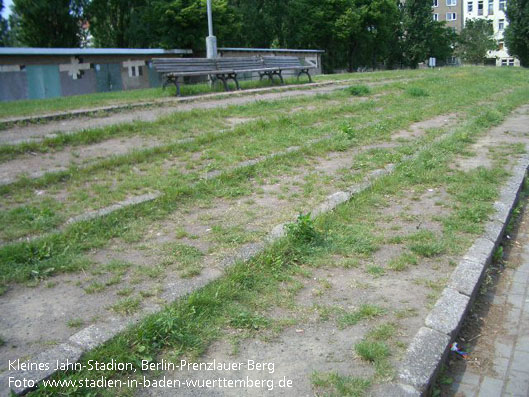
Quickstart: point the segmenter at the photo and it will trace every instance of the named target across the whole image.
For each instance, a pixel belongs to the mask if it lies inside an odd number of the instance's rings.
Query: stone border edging
[[[529,155],[526,154],[519,159],[514,169],[513,174],[502,188],[498,199],[494,204],[495,213],[486,225],[483,235],[475,240],[474,244],[470,247],[453,272],[448,285],[426,318],[424,326],[420,328],[410,344],[397,375],[398,383],[387,384],[378,391],[377,396],[423,396],[428,394],[436,378],[438,371],[448,354],[450,344],[455,340],[466,314],[470,308],[477,294],[486,270],[492,260],[493,254],[500,243],[513,211],[518,201],[529,166]]]
[[[231,97],[243,97],[253,94],[295,91],[296,90],[307,90],[314,88],[336,85],[336,86],[347,85],[351,83],[355,83],[375,86],[400,82],[407,82],[416,80],[420,78],[412,78],[398,77],[387,82],[380,80],[357,79],[353,78],[338,80],[333,80],[311,83],[292,84],[283,86],[276,86],[250,89],[235,91],[227,91],[193,95],[182,97],[169,97],[143,102],[131,103],[127,103],[119,105],[96,107],[87,109],[80,109],[39,115],[15,117],[0,119],[0,131],[21,125],[28,124],[36,124],[44,122],[89,116],[99,113],[105,113],[109,114],[123,111],[153,107],[161,107],[185,103],[203,102],[212,99],[223,99]]]
[[[238,91],[232,91],[194,95],[183,97],[169,97],[151,101],[99,107],[52,113],[48,114],[29,116],[15,117],[0,119],[0,130],[5,129],[21,124],[31,124],[79,117],[90,116],[99,113],[113,113],[125,110],[131,110],[145,108],[153,106],[162,106],[181,103],[187,103],[198,102],[210,99],[221,99],[225,97],[238,96],[245,96],[248,94],[255,94],[272,91],[282,92],[302,88],[314,88],[332,85],[346,84],[357,80],[353,79],[347,79],[343,80],[334,80],[315,83],[295,84],[284,86],[269,87],[250,89]]]

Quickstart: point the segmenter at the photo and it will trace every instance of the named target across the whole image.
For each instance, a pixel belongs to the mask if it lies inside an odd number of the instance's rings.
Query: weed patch
[[[325,395],[334,396],[340,396],[359,397],[364,396],[371,385],[371,380],[355,377],[345,376],[334,372],[330,373],[320,373],[316,372],[312,374],[312,384],[316,389],[327,392]]]
[[[347,88],[347,92],[353,96],[363,96],[368,95],[371,91],[369,87],[365,85],[354,85],[356,86],[351,86]]]
[[[355,325],[362,320],[367,319],[372,319],[384,315],[386,312],[386,310],[378,306],[369,304],[364,304],[357,310],[351,313],[345,313],[338,319],[338,323],[341,328],[346,328],[344,327]]]
[[[423,88],[417,87],[411,87],[407,89],[406,92],[409,96],[416,97],[425,97],[429,96],[429,93],[425,90]]]

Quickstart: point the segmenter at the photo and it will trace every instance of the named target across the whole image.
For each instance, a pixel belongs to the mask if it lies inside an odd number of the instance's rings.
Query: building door
[[[121,68],[121,64],[96,64],[95,66],[97,87],[97,92],[120,91],[122,90]]]
[[[61,95],[61,91],[59,69],[58,65],[27,65],[26,69],[28,85],[28,93],[29,99],[38,99],[60,97]]]

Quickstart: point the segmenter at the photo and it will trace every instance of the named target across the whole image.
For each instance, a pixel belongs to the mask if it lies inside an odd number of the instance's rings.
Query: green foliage
[[[480,64],[484,62],[488,51],[495,50],[497,46],[497,44],[493,37],[494,32],[493,29],[492,21],[483,19],[470,19],[465,21],[465,26],[462,30],[457,41],[457,46],[455,52],[455,54],[465,62],[476,64]]]
[[[411,87],[406,90],[406,92],[407,94],[413,97],[424,97],[429,96],[428,92],[425,90],[419,87]]]
[[[382,360],[388,357],[390,353],[388,346],[383,342],[368,340],[364,340],[354,345],[355,352],[363,359],[370,362],[374,363],[378,361]]]
[[[9,30],[8,21],[3,18],[2,13],[2,12],[4,8],[3,4],[3,0],[0,0],[0,47],[4,47],[9,45]]]
[[[522,66],[529,67],[529,2],[526,0],[509,0],[506,12],[506,16],[509,23],[505,31],[505,44],[509,50],[509,54],[519,58]]]
[[[404,3],[402,21],[403,35],[401,39],[404,56],[403,63],[414,68],[421,62],[425,61],[429,57],[436,57],[444,60],[450,56],[452,42],[455,38],[455,34],[441,23],[433,20],[432,15],[432,4],[431,0],[408,0]]]
[[[94,37],[96,46],[102,47],[119,48],[142,46],[143,42],[136,37],[140,31],[144,34],[144,40],[148,40],[149,26],[146,25],[144,18],[149,11],[146,7],[147,1],[143,0],[91,0],[87,7],[85,15],[90,21],[90,29]]]
[[[348,124],[345,124],[341,126],[341,130],[348,138],[350,140],[356,139],[358,137],[358,133],[359,131],[357,130],[352,126]]]
[[[382,324],[369,331],[367,335],[368,339],[376,341],[387,341],[391,339],[395,334],[396,330],[396,325],[389,323],[385,324]]]
[[[268,319],[262,316],[255,314],[243,310],[233,315],[229,322],[232,327],[240,329],[245,329],[256,330],[268,327],[270,323]]]
[[[92,0],[87,7],[86,14],[90,22],[96,45],[104,47],[113,47],[148,48],[153,47],[174,48],[190,48],[194,50],[204,50],[207,31],[206,1],[197,0],[156,0],[152,1],[144,0]],[[227,0],[217,0],[212,3],[215,22],[215,34],[220,42],[227,44],[238,35],[240,25],[238,21],[239,15],[235,14],[233,7],[229,5]]]
[[[363,96],[368,95],[371,91],[369,87],[364,85],[354,85],[356,86],[351,86],[347,88],[347,92],[354,96]]]
[[[339,325],[343,328],[344,327],[355,325],[360,321],[366,319],[372,319],[384,315],[386,312],[386,310],[378,306],[370,304],[362,304],[359,309],[351,313],[346,313],[341,316],[338,321]]]
[[[370,380],[354,377],[344,376],[334,372],[330,373],[314,373],[311,380],[313,385],[318,388],[322,388],[331,390],[332,394],[326,394],[324,395],[338,396],[359,397],[364,396],[367,390],[372,385]]]
[[[139,298],[126,298],[119,301],[115,304],[111,306],[112,310],[123,315],[128,315],[133,314],[139,310],[141,302]]]
[[[292,241],[296,243],[307,244],[313,244],[317,242],[321,237],[319,233],[316,229],[310,213],[305,214],[299,214],[297,222],[286,225],[287,232]]]
[[[17,40],[22,44],[29,47],[78,47],[80,43],[80,30],[79,19],[82,12],[81,0],[13,0],[13,13],[19,17],[13,20],[16,21]]]
[[[500,246],[494,251],[493,256],[493,261],[496,263],[500,263],[502,262],[504,253],[503,246]]]
[[[399,256],[400,257],[393,258],[390,262],[388,266],[391,270],[398,271],[403,271],[407,269],[409,265],[417,265],[418,261],[417,257],[413,254],[408,252],[406,252]]]
[[[446,250],[443,241],[437,235],[430,231],[425,230],[417,233],[408,237],[410,241],[409,247],[411,251],[418,255],[425,257],[433,257],[442,253]]]

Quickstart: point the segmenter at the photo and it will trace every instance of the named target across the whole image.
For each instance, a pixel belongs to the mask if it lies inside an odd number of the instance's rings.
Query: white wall
[[[480,0],[464,0],[463,9],[465,20],[477,18],[491,20],[494,28],[494,38],[499,42],[504,42],[504,31],[508,23],[504,10],[500,10],[500,0],[482,0],[483,8],[482,15],[479,15],[478,6]],[[492,58],[496,58],[496,66],[520,66],[519,60],[509,55],[507,49],[504,45],[502,50],[492,51],[488,52],[488,57]],[[505,0],[505,7],[508,7],[509,0]],[[493,4],[489,14],[489,2]],[[472,11],[469,11],[469,3],[472,3]],[[503,20],[503,30],[500,25]]]

